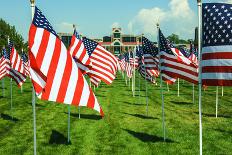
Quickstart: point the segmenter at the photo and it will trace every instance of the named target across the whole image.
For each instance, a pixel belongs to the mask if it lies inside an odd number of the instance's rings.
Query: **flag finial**
[[[32,4],[35,4],[35,0],[30,0],[31,5]]]
[[[159,28],[159,23],[156,24],[157,28]]]
[[[74,24],[73,23],[73,28],[76,29],[76,25]]]
[[[201,3],[201,0],[197,0],[198,3]]]

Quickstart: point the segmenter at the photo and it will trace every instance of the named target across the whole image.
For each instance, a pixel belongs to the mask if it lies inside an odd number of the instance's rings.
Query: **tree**
[[[168,39],[172,42],[176,44],[179,44],[179,40],[180,40],[178,35],[174,34],[172,34],[166,38]]]
[[[20,54],[21,52],[21,50],[24,49],[24,51],[27,51],[27,43],[24,43],[23,37],[16,31],[15,26],[12,26],[7,23],[7,22],[2,19],[0,19],[0,51],[5,45],[6,49],[8,44],[7,41],[7,36],[9,36],[11,40],[12,41],[13,41],[15,47]]]

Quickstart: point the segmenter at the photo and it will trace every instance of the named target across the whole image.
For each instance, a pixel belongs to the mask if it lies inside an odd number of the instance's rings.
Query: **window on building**
[[[111,37],[107,36],[104,36],[103,38],[103,42],[111,42]]]
[[[120,46],[120,43],[119,42],[115,42],[114,45],[116,46]]]
[[[121,34],[119,33],[114,33],[114,38],[120,38],[121,36]]]
[[[122,40],[124,42],[136,42],[136,37],[123,37]]]

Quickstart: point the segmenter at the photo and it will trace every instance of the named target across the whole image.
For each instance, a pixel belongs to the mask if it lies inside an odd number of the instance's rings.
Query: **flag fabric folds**
[[[193,43],[191,41],[190,43],[190,53],[189,58],[192,62],[198,66],[198,54],[196,49],[195,48]]]
[[[29,77],[30,77],[30,74],[29,69],[30,65],[28,59],[28,55],[27,57],[26,53],[22,53],[22,57],[23,65],[25,71],[25,75]]]
[[[69,52],[74,59],[79,69],[81,69],[83,72],[84,73],[88,72],[91,66],[91,62],[89,56],[83,43],[81,39],[79,34],[77,32],[75,28],[74,31],[74,32],[71,39],[71,43],[68,52],[69,50]]]
[[[6,76],[10,77],[11,78],[15,81],[18,86],[19,87],[23,86],[22,85],[26,80],[26,76],[13,69],[11,66],[10,59],[10,54],[5,50],[7,49],[3,49],[2,54],[2,56],[0,60],[0,80]]]
[[[232,15],[232,9],[231,11],[232,6],[231,4],[217,3],[204,3],[202,6],[202,40],[203,43],[202,48],[202,59],[201,63],[202,71],[202,75],[201,77],[203,85],[212,86],[232,86],[232,27],[231,23]]]
[[[182,54],[177,54],[173,53],[173,50],[178,51],[172,48],[174,48],[172,44],[170,47],[170,42],[168,42],[162,33],[160,29],[159,31],[159,35],[160,53],[160,60],[161,68],[160,68],[162,75],[162,79],[170,84],[172,84],[175,82],[176,78],[180,78],[195,84],[199,83],[198,82],[198,69],[196,65],[194,64],[189,60],[191,62],[189,65],[189,62],[182,58],[184,57],[182,55],[180,59],[180,55]]]
[[[89,76],[90,77],[95,77],[99,79],[107,84],[111,84],[115,78],[117,69],[118,61],[116,57],[96,42],[92,40],[85,37],[83,37],[83,42],[90,58],[91,63],[92,63],[90,71],[87,73]]]
[[[62,42],[58,37],[56,33],[49,22],[39,9],[35,6],[35,12],[32,24],[31,23],[29,34],[29,46],[30,72],[33,84],[37,95],[40,99],[62,103],[69,104],[76,106],[86,106],[99,112],[103,116],[103,112],[93,92],[85,79],[75,63],[72,57]]]

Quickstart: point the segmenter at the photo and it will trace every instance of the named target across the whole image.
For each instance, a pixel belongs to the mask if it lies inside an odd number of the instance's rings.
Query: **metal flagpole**
[[[195,103],[195,85],[193,83],[193,93],[192,91],[193,97],[193,103]]]
[[[80,118],[80,105],[78,108],[79,120]]]
[[[179,77],[178,79],[178,98],[179,96]]]
[[[170,84],[166,83],[167,85],[167,89],[169,93],[169,85]]]
[[[4,77],[2,80],[2,96],[4,97],[5,96],[4,85]]]
[[[202,107],[201,103],[202,101],[201,94],[202,96],[201,91],[202,87],[201,74],[201,33],[202,25],[201,21],[202,15],[201,16],[202,8],[202,4],[201,0],[197,0],[198,8],[198,51],[199,67],[199,135],[200,151],[200,155],[202,155],[202,146],[203,148],[202,143],[202,113],[201,109],[202,111],[201,105]]]
[[[216,88],[216,119],[218,115],[218,85]]]
[[[130,68],[130,51],[129,54],[129,63],[128,61],[129,65],[129,70]],[[129,89],[130,87],[130,77],[128,77],[129,79]]]
[[[163,134],[164,141],[166,141],[166,133],[165,124],[165,120],[164,105],[164,100],[163,87],[162,74],[160,70],[160,84],[161,90],[160,88],[161,92],[162,106],[162,120]],[[158,44],[159,59],[160,60],[160,46],[159,35],[159,25],[157,22],[157,26],[158,34],[157,32],[158,36],[157,38]],[[161,61],[160,61],[159,62],[159,68],[161,68]]]
[[[23,93],[23,84],[21,87],[21,93]],[[23,53],[23,49],[22,47],[22,51]]]
[[[222,92],[221,96],[224,96],[224,87],[222,85]]]
[[[11,112],[11,116],[13,120],[13,105],[12,92],[12,77],[10,80],[10,100]]]
[[[68,143],[70,143],[70,116],[71,110],[70,105],[68,105]]]
[[[133,58],[134,64],[133,69],[134,75],[133,73],[134,77],[133,75],[133,82],[134,80],[133,85],[133,97],[135,97],[135,58],[136,50],[137,46],[136,48],[135,46],[133,54]]]
[[[32,91],[32,99],[33,113],[33,121],[34,135],[34,155],[36,155],[36,146],[37,148],[36,143],[36,109],[35,111],[36,103],[35,105],[36,100],[35,91],[33,86]],[[35,0],[30,0],[31,4],[31,7],[32,19],[32,21],[34,17],[35,5]]]
[[[147,88],[147,76],[146,65],[145,68],[145,77],[146,91],[146,114],[148,117],[148,101]]]

